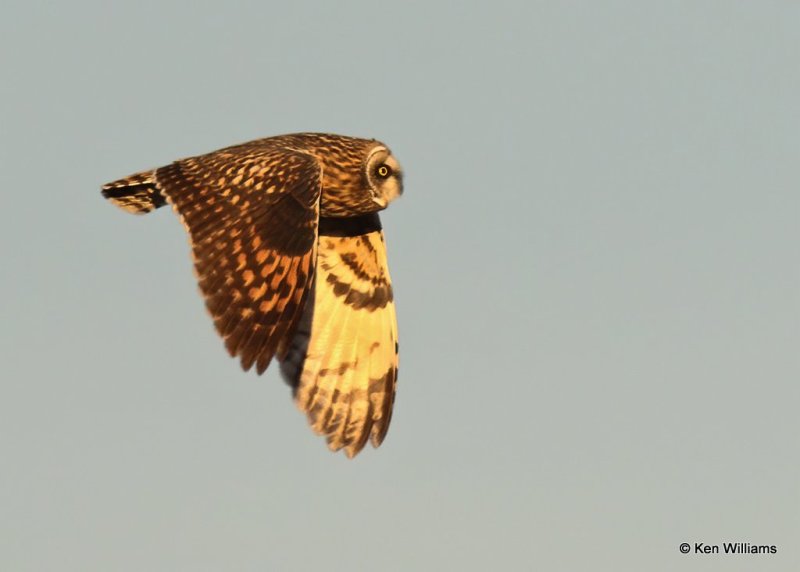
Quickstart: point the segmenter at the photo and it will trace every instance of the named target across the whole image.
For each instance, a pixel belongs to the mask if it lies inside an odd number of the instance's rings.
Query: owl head
[[[403,174],[399,163],[386,145],[377,140],[318,133],[305,133],[284,137],[291,143],[293,148],[311,151],[317,158],[322,168],[322,186],[320,215],[326,217],[354,216],[382,210],[403,192]]]

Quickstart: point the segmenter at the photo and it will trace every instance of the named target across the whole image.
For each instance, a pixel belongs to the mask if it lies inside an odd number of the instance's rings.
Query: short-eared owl
[[[377,141],[327,134],[303,133],[266,138],[174,162],[167,166],[139,173],[102,186],[102,195],[127,212],[143,214],[169,203],[180,217],[189,234],[199,286],[216,327],[231,355],[240,357],[242,368],[263,373],[275,356],[301,410],[306,412],[314,431],[325,435],[331,450],[343,449],[352,458],[370,440],[376,448],[386,435],[392,412],[398,365],[398,341],[392,289],[378,213],[402,193],[402,169],[386,145]]]

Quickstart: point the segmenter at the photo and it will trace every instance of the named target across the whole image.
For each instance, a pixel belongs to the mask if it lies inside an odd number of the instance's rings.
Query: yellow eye
[[[379,177],[383,178],[387,178],[391,173],[391,169],[386,165],[382,165],[377,169],[377,173]]]

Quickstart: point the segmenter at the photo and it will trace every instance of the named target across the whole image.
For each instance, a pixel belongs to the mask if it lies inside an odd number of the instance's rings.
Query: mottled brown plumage
[[[389,426],[397,376],[397,330],[385,246],[377,212],[402,193],[402,170],[386,146],[379,141],[325,134],[303,133],[266,138],[178,161],[151,171],[142,172],[103,186],[103,195],[126,211],[143,215],[169,202],[189,233],[198,282],[215,325],[231,356],[239,356],[243,368],[264,372],[274,357],[282,362],[281,371],[294,390],[297,406],[307,414],[314,430],[326,436],[331,450],[342,449],[352,458],[370,438],[376,448],[382,441]]]

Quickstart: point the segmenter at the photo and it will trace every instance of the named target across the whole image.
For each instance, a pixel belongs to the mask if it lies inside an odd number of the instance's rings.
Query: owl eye
[[[378,176],[382,178],[387,178],[392,173],[391,168],[386,165],[380,165],[382,166],[378,167],[377,172]]]

